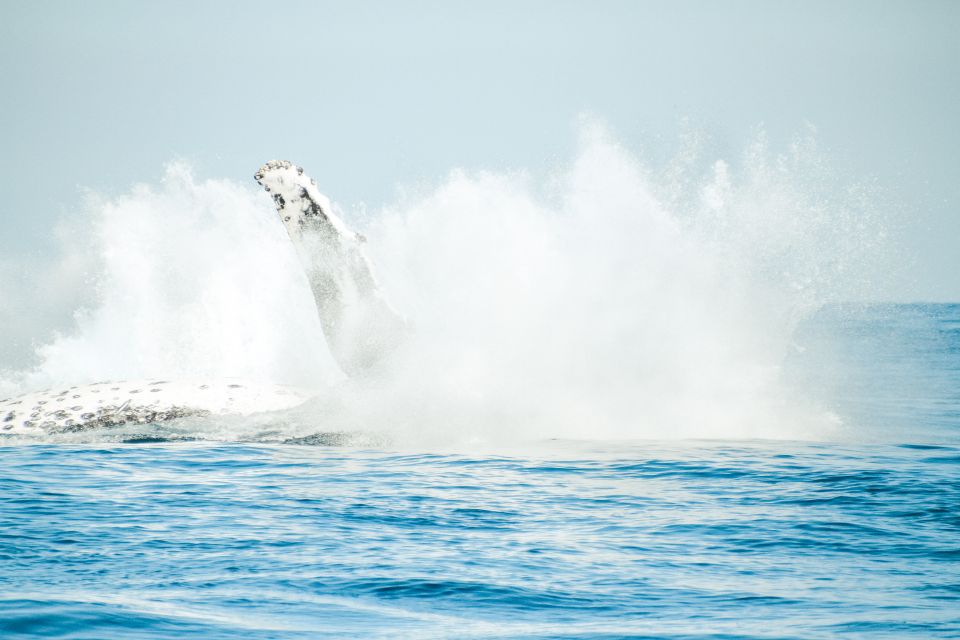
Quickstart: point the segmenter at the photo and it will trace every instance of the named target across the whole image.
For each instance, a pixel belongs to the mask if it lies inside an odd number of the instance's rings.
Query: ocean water
[[[800,328],[810,348],[787,366],[798,377],[834,372],[820,381],[849,425],[845,434],[832,441],[759,440],[537,440],[500,452],[422,452],[318,439],[312,444],[221,442],[155,442],[17,445],[0,447],[0,635],[6,637],[408,638],[948,638],[960,632],[960,305],[908,305],[824,310]]]
[[[172,164],[161,181],[109,197],[92,194],[56,230],[62,252],[52,264],[25,275],[0,271],[0,396],[102,380],[225,378],[316,388],[317,398],[294,410],[22,437],[0,433],[0,637],[135,638],[836,638],[960,638],[960,305],[853,305],[843,301],[883,298],[883,278],[904,259],[895,251],[897,223],[869,189],[844,181],[805,136],[778,153],[758,139],[738,159],[716,160],[683,148],[667,166],[654,167],[588,122],[577,157],[555,175],[453,171],[442,183],[405,193],[382,211],[342,210],[346,222],[362,231],[384,292],[410,322],[410,338],[374,380],[345,380],[328,355],[304,275],[267,194],[234,179],[198,180],[184,165]]]

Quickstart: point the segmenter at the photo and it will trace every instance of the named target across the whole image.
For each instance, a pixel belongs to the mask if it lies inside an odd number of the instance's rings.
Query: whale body
[[[227,415],[249,415],[260,412],[288,409],[298,406],[315,395],[314,391],[289,386],[258,383],[239,379],[171,381],[156,379],[113,382],[105,381],[59,389],[43,390],[0,401],[0,432],[12,435],[31,435],[75,432],[93,428],[109,428],[140,424],[147,424],[194,416]]]
[[[272,196],[279,216],[295,248],[314,297],[321,327],[332,355],[343,372],[352,377],[368,376],[401,342],[406,332],[406,323],[384,298],[363,249],[364,237],[350,230],[333,210],[328,199],[317,190],[315,181],[304,174],[303,169],[287,161],[267,161],[254,177]],[[0,435],[40,435],[161,422],[190,416],[243,415],[294,408],[316,395],[316,391],[289,386],[237,380],[178,380],[150,379],[114,382],[106,381],[29,393],[0,401]]]

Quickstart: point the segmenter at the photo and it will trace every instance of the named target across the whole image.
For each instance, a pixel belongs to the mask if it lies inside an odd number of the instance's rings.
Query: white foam
[[[251,187],[217,179],[196,183],[185,165],[172,164],[159,187],[140,185],[127,194],[111,200],[94,200],[83,216],[87,226],[83,249],[96,257],[88,277],[97,285],[75,314],[74,328],[38,347],[39,367],[10,376],[21,390],[82,384],[101,379],[219,379],[231,377],[312,387],[339,377],[329,359],[309,288],[293,249],[267,195],[260,193],[251,179]]]
[[[838,200],[834,188],[824,188],[819,156],[802,144],[775,158],[757,145],[741,163],[715,162],[703,173],[696,163],[676,165],[658,176],[596,126],[588,125],[576,161],[544,187],[521,175],[453,172],[439,188],[388,207],[361,230],[386,295],[414,326],[414,335],[382,379],[317,399],[311,406],[318,430],[368,429],[409,441],[475,441],[517,438],[818,437],[836,421],[824,408],[811,408],[799,390],[785,388],[778,373],[798,321],[826,301],[853,296],[876,258],[882,229],[856,201]],[[40,367],[7,377],[7,386],[26,389],[107,378],[243,378],[316,387],[338,378],[324,344],[304,276],[267,195],[229,181],[195,182],[185,167],[173,165],[159,188],[140,187],[87,213],[99,259],[98,294],[77,316],[75,330],[39,347]]]

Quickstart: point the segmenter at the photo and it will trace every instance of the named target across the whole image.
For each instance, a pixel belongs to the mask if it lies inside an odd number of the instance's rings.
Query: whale
[[[277,213],[295,249],[317,308],[319,323],[334,361],[348,378],[361,379],[377,375],[391,355],[398,349],[408,332],[407,320],[391,306],[382,291],[364,249],[365,237],[351,230],[335,213],[329,199],[318,190],[315,180],[305,174],[303,168],[285,160],[270,160],[256,172],[254,178],[273,199]],[[157,423],[194,416],[231,415],[243,416],[294,408],[317,396],[318,390],[230,378],[213,380],[197,379],[170,380],[156,378],[118,381],[97,381],[86,384],[31,392],[0,401],[0,434],[36,436]]]

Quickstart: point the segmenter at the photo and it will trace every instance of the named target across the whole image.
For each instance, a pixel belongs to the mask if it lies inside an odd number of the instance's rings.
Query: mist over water
[[[828,302],[864,298],[887,252],[887,227],[862,190],[839,183],[809,137],[780,152],[771,152],[760,135],[738,159],[716,160],[684,148],[667,167],[650,168],[596,123],[583,124],[578,155],[542,184],[524,173],[454,172],[439,185],[403,199],[359,223],[347,210],[342,217],[368,237],[368,251],[386,295],[413,325],[411,338],[379,377],[347,382],[327,352],[307,282],[268,195],[243,181],[193,179],[187,166],[172,164],[158,186],[139,186],[117,198],[89,197],[82,216],[66,223],[60,272],[83,292],[71,328],[36,346],[35,366],[4,372],[0,394],[104,379],[236,377],[324,389],[290,421],[312,423],[313,430],[375,432],[406,441],[453,443],[546,438],[828,438],[840,420],[802,389],[786,385],[780,367],[793,349],[797,324]],[[336,200],[336,188],[317,176],[319,188]]]

